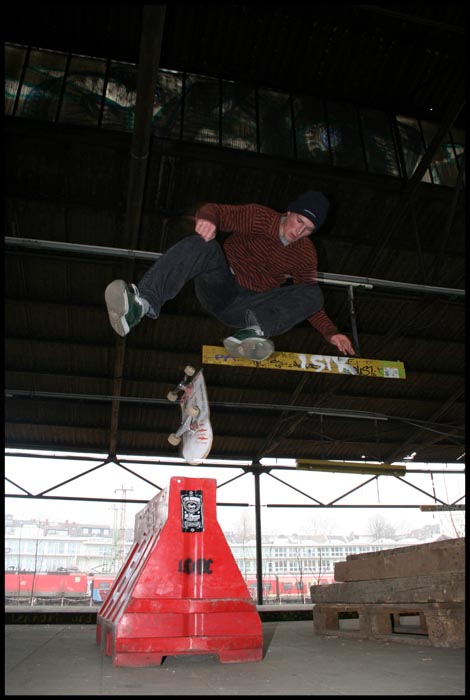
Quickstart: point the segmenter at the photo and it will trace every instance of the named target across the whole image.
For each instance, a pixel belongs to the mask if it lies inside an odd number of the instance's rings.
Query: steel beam
[[[37,239],[5,237],[5,244],[7,248],[23,248],[43,252],[58,252],[85,255],[124,258],[132,260],[144,260],[152,263],[163,254],[149,251],[143,251],[102,246],[69,243]],[[369,288],[384,288],[396,291],[408,291],[413,293],[430,294],[453,297],[465,297],[465,289],[442,287],[386,280],[371,277],[317,272],[318,282],[328,285],[348,286]]]

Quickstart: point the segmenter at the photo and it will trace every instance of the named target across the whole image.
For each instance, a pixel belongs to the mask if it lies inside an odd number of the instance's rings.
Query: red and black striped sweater
[[[241,205],[226,205],[207,203],[197,209],[196,217],[213,222],[220,231],[231,233],[224,244],[225,253],[238,285],[254,291],[265,291],[279,287],[288,279],[292,278],[294,284],[315,283],[317,272],[317,255],[315,247],[309,238],[303,238],[287,246],[283,245],[279,237],[280,220],[283,215],[267,207],[255,204]],[[320,332],[327,341],[339,331],[323,309],[307,319]]]

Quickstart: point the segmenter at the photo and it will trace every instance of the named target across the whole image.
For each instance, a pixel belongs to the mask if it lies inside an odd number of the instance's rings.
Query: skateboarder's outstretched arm
[[[348,337],[345,335],[339,333],[334,335],[329,338],[329,342],[335,346],[342,354],[354,356],[357,353]]]

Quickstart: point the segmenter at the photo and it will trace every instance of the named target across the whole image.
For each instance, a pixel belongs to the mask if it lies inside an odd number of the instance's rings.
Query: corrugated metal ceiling
[[[211,147],[152,140],[138,242],[128,234],[124,223],[128,183],[130,135],[10,119],[7,124],[7,235],[11,237],[160,252],[191,230],[180,215],[202,200],[236,203],[254,201],[282,210],[295,195],[308,188],[325,190],[333,205],[329,221],[316,238],[321,271],[460,289],[464,288],[464,198],[449,188],[421,185],[408,196],[397,181]],[[138,280],[149,262],[89,253],[44,251],[8,245],[6,272],[6,446],[141,455],[175,455],[166,438],[178,423],[179,409],[163,401],[186,364],[200,365],[202,345],[218,345],[225,334],[224,326],[201,311],[189,284],[177,298],[167,304],[158,322],[144,322],[122,343],[109,328],[102,295],[107,282],[117,277]],[[257,459],[267,456],[391,461],[416,450],[419,461],[454,461],[464,453],[464,306],[461,298],[376,288],[355,290],[355,306],[362,357],[404,361],[408,379],[397,381],[256,369],[205,367],[214,427],[213,457]],[[167,7],[160,66],[361,103],[422,116],[433,106],[441,116],[463,76],[463,6],[175,6]],[[138,61],[142,6],[55,6],[32,8],[8,29],[8,41]],[[278,349],[331,355],[331,348],[305,323],[276,340]],[[343,331],[350,332],[350,315],[347,288],[323,285],[327,310]],[[328,415],[328,411],[366,411],[389,418],[374,421]]]

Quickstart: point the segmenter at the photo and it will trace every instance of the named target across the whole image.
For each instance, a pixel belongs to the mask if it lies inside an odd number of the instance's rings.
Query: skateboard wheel
[[[188,415],[191,417],[195,417],[199,415],[200,411],[199,407],[195,406],[191,406],[188,410]]]
[[[185,375],[189,376],[193,376],[194,375],[196,371],[194,367],[187,365],[184,370]]]
[[[168,437],[168,441],[171,445],[176,446],[181,442],[181,437],[180,437],[175,434],[170,434]]]
[[[178,397],[178,394],[172,391],[170,391],[167,395],[167,399],[172,402],[173,402],[177,401]]]

